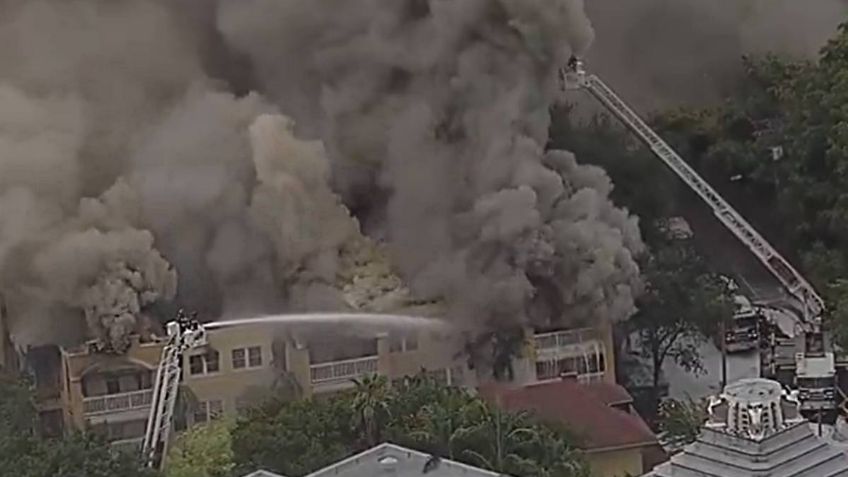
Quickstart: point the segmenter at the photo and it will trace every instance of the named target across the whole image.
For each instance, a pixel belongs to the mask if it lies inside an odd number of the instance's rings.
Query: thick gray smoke
[[[339,1],[283,2],[256,0],[222,2],[217,22],[228,43],[251,59],[261,87],[284,111],[293,113],[308,133],[323,138],[334,162],[334,185],[368,225],[366,232],[388,238],[395,263],[419,297],[448,299],[454,317],[465,319],[469,325],[496,322],[516,324],[528,320],[532,301],[546,301],[540,319],[547,320],[559,310],[576,320],[603,316],[621,320],[631,312],[637,273],[632,254],[642,249],[636,221],[608,202],[609,182],[601,172],[579,166],[567,152],[545,152],[549,107],[556,93],[555,70],[575,50],[583,51],[591,40],[592,28],[582,12],[582,1]],[[539,293],[542,287],[556,291],[553,295]]]
[[[592,0],[585,5],[597,33],[597,39],[587,55],[587,66],[599,74],[639,109],[648,111],[681,104],[708,105],[726,96],[742,72],[740,59],[741,55],[774,52],[797,58],[814,58],[827,39],[833,36],[839,23],[848,19],[848,2],[844,0]]]
[[[210,2],[135,0],[0,0],[0,273],[0,292],[8,300],[12,332],[19,344],[96,337],[116,351],[126,346],[127,335],[163,305],[180,304],[214,316],[293,310],[337,310],[345,307],[337,281],[343,259],[359,243],[361,221],[367,234],[386,241],[398,270],[420,297],[446,300],[451,316],[471,328],[557,319],[625,318],[631,312],[639,273],[632,256],[642,249],[635,218],[609,202],[610,182],[600,169],[580,165],[568,152],[546,152],[548,108],[556,94],[555,70],[572,52],[587,49],[593,33],[579,0],[249,0]]]

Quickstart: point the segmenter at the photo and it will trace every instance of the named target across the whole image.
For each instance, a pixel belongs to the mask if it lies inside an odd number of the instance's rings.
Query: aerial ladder
[[[168,341],[162,350],[154,384],[150,411],[142,447],[142,458],[147,467],[158,469],[162,468],[172,426],[174,411],[180,385],[182,356],[187,351],[207,344],[206,330],[197,320],[195,315],[188,317],[181,309],[176,320],[169,322],[166,326]]]
[[[726,201],[624,102],[618,95],[597,76],[586,72],[580,59],[572,55],[566,67],[559,70],[560,84],[563,90],[586,90],[630,130],[691,189],[708,205],[721,223],[756,256],[765,267],[781,284],[786,291],[796,302],[799,309],[793,310],[800,330],[800,340],[795,352],[793,367],[794,385],[798,386],[804,373],[812,373],[809,381],[819,383],[806,392],[801,385],[800,397],[816,408],[829,407],[828,398],[835,405],[835,380],[830,388],[819,378],[830,377],[835,379],[835,369],[833,353],[826,352],[821,320],[825,310],[825,303],[809,282]]]

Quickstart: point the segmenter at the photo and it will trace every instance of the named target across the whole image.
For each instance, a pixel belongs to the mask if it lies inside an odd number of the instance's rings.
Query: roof
[[[797,373],[799,377],[829,377],[835,374],[834,353],[826,353],[821,357],[813,357],[796,354],[796,360],[798,372]]]
[[[244,476],[242,477],[285,477],[285,476],[267,471],[263,470],[258,470],[256,471],[251,473]]]
[[[624,387],[617,384],[602,382],[597,382],[588,384],[582,385],[584,389],[593,395],[600,401],[609,406],[633,403],[633,398]]]
[[[669,461],[654,468],[646,477],[683,477],[710,476],[735,477],[848,477],[848,456],[813,433],[808,423],[802,422],[767,436],[760,442],[732,435],[713,429],[705,428],[697,440],[672,457]]]
[[[503,475],[446,459],[435,458],[431,455],[389,443],[384,443],[308,475],[307,477],[378,477],[386,473],[389,465],[395,470],[390,474],[394,477],[408,477],[425,475],[429,477],[509,477]]]
[[[581,384],[574,380],[565,379],[517,388],[508,389],[488,388],[481,389],[481,395],[495,401],[504,408],[513,411],[528,411],[545,421],[563,424],[580,438],[579,447],[588,452],[597,452],[605,450],[656,445],[658,439],[639,415],[611,407],[612,405],[632,402],[632,398],[621,386],[605,383]]]

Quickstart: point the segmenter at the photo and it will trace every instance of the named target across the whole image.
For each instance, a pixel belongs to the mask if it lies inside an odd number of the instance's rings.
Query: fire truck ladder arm
[[[824,301],[803,276],[725,200],[658,135],[609,87],[597,75],[587,75],[584,71],[572,70],[571,74],[577,76],[577,85],[586,90],[603,105],[633,133],[689,187],[711,208],[714,214],[725,227],[753,253],[766,268],[781,284],[804,308],[803,324],[815,331],[820,328],[822,315],[825,309]],[[571,66],[582,67],[578,61]],[[561,73],[561,79],[570,73]]]

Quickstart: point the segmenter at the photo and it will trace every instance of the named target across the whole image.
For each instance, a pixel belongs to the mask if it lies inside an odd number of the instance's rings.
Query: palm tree
[[[468,428],[458,439],[462,439],[467,447],[462,453],[475,461],[480,465],[496,472],[518,474],[517,470],[525,468],[527,458],[522,456],[526,453],[528,441],[536,439],[536,429],[528,423],[527,414],[523,412],[515,413],[503,413],[499,408],[490,406],[483,401],[475,401],[476,423]]]
[[[450,389],[445,393],[421,408],[417,416],[423,428],[410,432],[410,437],[431,448],[437,454],[455,460],[455,450],[459,447],[459,442],[466,436],[470,435],[474,430],[470,417],[473,402],[469,395],[459,389]]]
[[[387,377],[379,375],[369,375],[359,379],[354,379],[355,386],[354,397],[351,405],[354,412],[355,426],[364,436],[365,441],[369,447],[377,445],[382,439],[382,429],[391,415],[389,407],[389,390]]]
[[[582,459],[579,455],[577,450],[573,447],[560,435],[547,429],[538,429],[527,443],[530,448],[528,452],[534,459],[524,459],[521,463],[527,474],[537,477],[575,477],[588,475],[588,468],[583,463]]]

